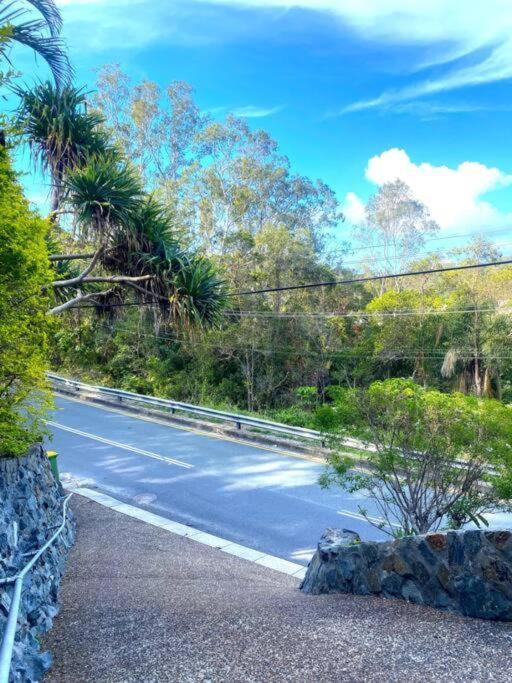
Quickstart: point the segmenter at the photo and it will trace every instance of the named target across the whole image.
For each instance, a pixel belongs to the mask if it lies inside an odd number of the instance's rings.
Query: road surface
[[[57,410],[48,425],[54,435],[50,446],[59,452],[59,469],[89,486],[173,520],[285,559],[306,564],[313,553],[320,536],[326,527],[343,527],[357,532],[364,540],[385,538],[384,533],[371,525],[358,514],[359,504],[371,509],[361,495],[352,495],[338,489],[322,490],[316,481],[323,468],[321,464],[275,451],[172,426],[71,399],[56,397]]]

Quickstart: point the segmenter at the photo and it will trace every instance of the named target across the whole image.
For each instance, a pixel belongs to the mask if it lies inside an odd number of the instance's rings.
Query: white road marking
[[[47,421],[47,425],[76,434],[83,437],[88,438],[122,449],[126,450],[170,464],[189,469],[193,468],[194,466],[188,463],[179,460],[164,456],[132,446],[124,444],[73,428],[67,426],[53,421]]]
[[[263,445],[253,442],[214,432],[186,426],[169,421],[135,413],[135,412],[124,410],[111,406],[100,405],[90,400],[67,395],[55,392],[58,397],[66,401],[70,401],[96,409],[111,413],[116,413],[123,416],[147,422],[158,424],[169,428],[223,441],[235,443],[260,450],[274,452],[278,454],[308,461],[324,464],[325,458],[311,454],[303,454],[285,449],[280,447],[268,445]]]
[[[344,510],[337,511],[337,514],[349,517],[367,522],[369,520],[375,523],[375,524],[379,524],[383,522],[387,527],[387,523],[383,519],[367,516],[369,517],[365,517],[364,515],[350,511]],[[392,526],[398,528],[401,526],[395,523],[391,523]]]

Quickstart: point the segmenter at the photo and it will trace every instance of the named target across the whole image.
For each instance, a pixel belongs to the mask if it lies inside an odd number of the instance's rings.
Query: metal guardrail
[[[242,425],[269,432],[275,432],[287,436],[314,441],[325,447],[326,435],[318,431],[275,422],[249,416],[221,411],[176,401],[129,392],[123,390],[88,384],[62,377],[53,373],[47,373],[47,377],[55,386],[62,385],[73,388],[76,392],[85,391],[113,397],[120,401],[127,400],[162,408],[169,410],[173,413],[180,411],[201,416],[234,423],[240,430]],[[346,437],[339,442],[346,447],[360,451],[373,452],[377,450],[374,444],[364,442],[356,438]],[[468,464],[463,460],[454,460],[455,466],[462,467]],[[493,468],[487,468],[488,473],[494,473]]]
[[[71,388],[78,392],[85,391],[116,398],[121,401],[126,400],[166,409],[173,413],[179,411],[203,417],[207,417],[224,422],[233,422],[239,430],[244,426],[297,438],[323,443],[325,435],[318,431],[265,420],[260,418],[239,414],[226,412],[167,399],[143,395],[118,389],[86,384],[78,381],[68,379],[49,372],[46,377],[53,383],[55,387],[64,386]]]
[[[17,575],[0,579],[0,584],[5,585],[10,583],[14,583],[14,589],[10,605],[5,629],[0,649],[0,683],[8,683],[10,671],[17,624],[22,593],[24,578],[43,553],[49,548],[62,532],[65,526],[67,517],[67,504],[72,494],[68,494],[63,501],[62,514],[62,522],[58,529],[46,543],[36,552],[32,558]]]

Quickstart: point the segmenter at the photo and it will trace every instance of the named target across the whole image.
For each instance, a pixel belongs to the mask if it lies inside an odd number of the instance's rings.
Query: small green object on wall
[[[48,450],[47,455],[49,459],[52,472],[54,477],[56,481],[60,481],[58,466],[57,462],[58,452],[53,450]]]

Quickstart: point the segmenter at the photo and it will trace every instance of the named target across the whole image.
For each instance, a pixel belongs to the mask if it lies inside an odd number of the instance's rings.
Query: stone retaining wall
[[[493,531],[467,530],[408,537],[386,542],[360,542],[358,535],[347,531],[329,529],[324,533],[300,587],[304,592],[315,594],[340,592],[402,599],[478,618],[512,621],[512,530]]]
[[[0,578],[16,575],[30,559],[30,555],[39,549],[53,534],[62,521],[62,509],[63,489],[53,478],[47,457],[41,445],[35,445],[25,457],[17,459],[0,459]],[[39,681],[51,664],[51,654],[40,652],[38,636],[49,629],[58,610],[58,590],[66,558],[75,536],[75,525],[71,512],[68,512],[68,523],[57,541],[45,552],[25,578],[23,589],[10,682]],[[0,585],[0,636],[3,635],[13,589],[13,584]]]

